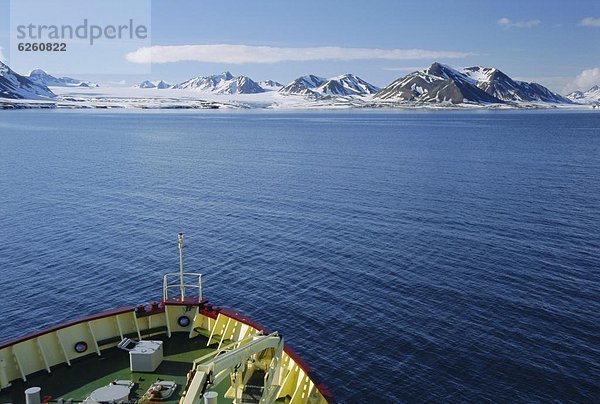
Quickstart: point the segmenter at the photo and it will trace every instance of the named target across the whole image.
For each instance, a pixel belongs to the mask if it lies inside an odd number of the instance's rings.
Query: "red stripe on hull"
[[[263,332],[269,334],[269,330],[251,319],[240,312],[230,308],[214,308],[205,300],[198,302],[199,299],[187,298],[182,301],[179,299],[169,299],[165,301],[159,306],[140,306],[136,312],[136,317],[141,317],[164,312],[164,305],[183,306],[198,306],[201,314],[216,320],[219,313],[227,316]],[[0,344],[0,349],[34,338],[62,329],[89,321],[96,320],[116,315],[135,311],[133,307],[127,306],[92,315],[58,325],[11,340]],[[286,353],[315,383],[316,387],[319,391],[330,403],[335,402],[332,394],[323,383],[316,384],[314,372],[286,343],[283,348]]]

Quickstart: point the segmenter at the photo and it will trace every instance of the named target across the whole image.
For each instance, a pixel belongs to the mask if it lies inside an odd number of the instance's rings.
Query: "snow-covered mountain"
[[[352,74],[346,74],[327,79],[313,75],[303,76],[298,78],[280,90],[279,92],[283,94],[306,95],[318,96],[322,95],[339,96],[346,96],[374,94],[378,92],[379,88]]]
[[[71,78],[69,77],[62,77],[58,78],[49,74],[41,69],[36,69],[31,71],[29,75],[29,79],[34,82],[48,87],[52,86],[57,87],[98,87],[98,84],[94,83]]]
[[[313,75],[308,75],[306,76],[302,76],[296,79],[279,90],[279,93],[289,95],[313,95],[316,93],[312,90],[320,86],[325,83],[327,79]]]
[[[183,89],[191,89],[218,94],[250,94],[266,92],[262,87],[247,76],[234,76],[229,72],[225,72],[219,75],[205,76],[193,78],[176,85],[172,88]]]
[[[259,82],[258,81],[259,86],[263,88],[264,90],[269,91],[277,91],[283,87],[283,85],[278,82],[271,80],[264,80]]]
[[[171,88],[172,86],[162,80],[156,81],[152,81],[146,80],[135,86],[137,88],[147,88],[164,89]]]
[[[384,88],[375,95],[375,99],[441,103],[446,102],[456,104],[465,102],[478,103],[501,103],[502,101],[478,87],[473,79],[450,67],[439,63],[433,63],[429,68],[411,73],[404,77],[396,80]]]
[[[600,86],[596,85],[584,92],[582,91],[575,91],[565,96],[574,102],[585,104],[595,104],[600,103]]]
[[[435,103],[448,102],[453,104],[466,103],[484,104],[509,102],[513,103],[532,102],[557,103],[571,103],[571,101],[559,95],[536,83],[530,83],[514,80],[496,68],[478,67],[468,67],[460,71],[439,63],[433,63],[429,68],[411,73],[406,76],[395,81],[375,95],[375,99]]]
[[[552,92],[545,87],[538,84],[514,80],[501,71],[495,68],[477,66],[473,67],[468,67],[462,70],[464,74],[476,81],[477,86],[491,95],[501,100],[511,102],[536,102],[559,103],[570,103],[570,100],[558,94]]]
[[[11,70],[8,66],[1,62],[0,63],[0,98],[23,99],[35,99],[54,98],[55,96],[47,86],[34,82],[27,77],[18,74]]]
[[[345,74],[343,75],[334,77],[329,79],[314,90],[318,93],[329,95],[336,95],[340,96],[357,95],[375,94],[381,89],[352,74]]]
[[[156,85],[150,81],[146,80],[144,81],[143,81],[138,85],[137,85],[133,87],[140,88],[156,88]]]

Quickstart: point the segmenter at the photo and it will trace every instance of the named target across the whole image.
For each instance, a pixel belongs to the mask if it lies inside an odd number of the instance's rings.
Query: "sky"
[[[99,46],[90,56],[62,64],[46,56],[54,75],[79,73],[78,78],[105,83],[109,82],[130,84],[146,79],[180,82],[192,77],[230,71],[235,75],[246,75],[257,81],[267,79],[287,83],[300,75],[313,74],[325,77],[353,73],[378,86],[383,86],[400,77],[437,61],[456,67],[479,65],[496,67],[515,79],[539,82],[561,93],[600,84],[600,0],[521,0],[517,1],[453,0],[406,1],[402,0],[339,0],[301,1],[269,0],[254,1],[148,0],[151,25],[149,43],[124,43],[112,52],[119,62],[132,68],[124,74],[113,73]],[[9,0],[0,0],[0,58],[11,64],[11,4]],[[105,18],[119,19],[125,13],[104,7]],[[27,66],[27,62],[13,57],[21,71],[45,66]],[[29,0],[12,0],[23,10]],[[44,4],[63,5],[63,0],[46,0]],[[93,71],[85,66],[83,60],[97,68]],[[133,7],[145,3],[138,0]],[[132,69],[144,66],[148,70]]]

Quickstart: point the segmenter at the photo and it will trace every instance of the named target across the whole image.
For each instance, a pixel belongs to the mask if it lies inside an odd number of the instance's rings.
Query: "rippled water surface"
[[[162,273],[178,269],[176,232],[186,232],[186,269],[204,272],[205,295],[215,304],[237,308],[269,328],[282,331],[288,343],[314,368],[341,402],[485,401],[526,402],[568,401],[591,402],[600,399],[600,113],[512,112],[478,113],[229,113],[4,111],[0,113],[0,277],[2,286],[0,339],[4,340],[70,319],[118,306],[160,299]]]

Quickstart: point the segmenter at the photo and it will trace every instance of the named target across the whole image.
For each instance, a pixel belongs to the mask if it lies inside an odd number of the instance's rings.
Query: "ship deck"
[[[44,371],[29,375],[26,383],[21,380],[14,381],[11,387],[0,391],[0,403],[25,403],[24,389],[35,386],[41,387],[42,397],[51,396],[52,402],[61,398],[65,400],[71,399],[75,402],[84,400],[96,389],[107,385],[116,380],[130,380],[135,383],[130,395],[130,400],[136,401],[143,396],[151,384],[159,380],[174,381],[178,385],[175,392],[168,401],[160,401],[164,403],[178,403],[186,381],[186,376],[192,367],[193,360],[207,354],[216,349],[216,344],[206,347],[207,337],[199,336],[192,339],[188,339],[188,333],[173,333],[170,339],[165,335],[152,337],[148,339],[164,341],[163,347],[164,355],[163,361],[154,373],[131,372],[129,366],[129,356],[127,352],[116,348],[112,348],[102,351],[102,356],[90,355],[72,361],[70,366],[63,364],[52,367],[50,374]],[[232,402],[224,398],[225,391],[230,387],[228,378],[213,389],[219,393],[219,402]]]

